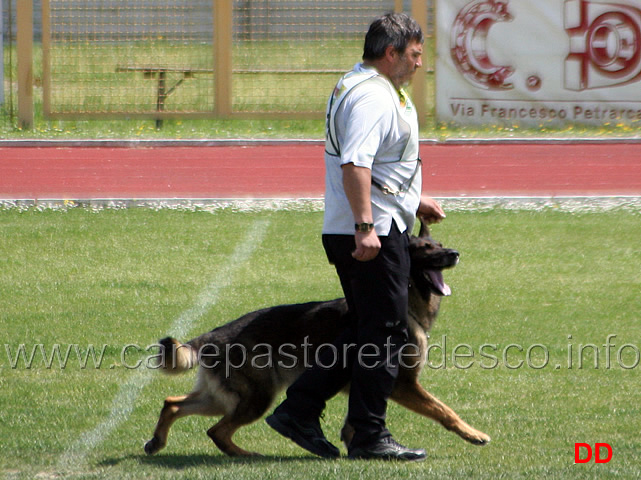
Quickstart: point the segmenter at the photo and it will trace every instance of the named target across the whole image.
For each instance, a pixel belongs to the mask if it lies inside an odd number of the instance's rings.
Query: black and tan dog
[[[170,427],[179,418],[190,415],[223,416],[207,433],[217,446],[227,455],[254,455],[233,443],[232,437],[238,429],[259,419],[268,409],[278,393],[290,385],[315,357],[316,348],[332,341],[341,330],[347,310],[345,299],[278,306],[252,312],[183,344],[172,338],[160,340],[163,371],[178,374],[198,364],[198,378],[194,389],[189,395],[166,398],[152,439],[145,444],[145,452],[151,455],[165,447]],[[436,319],[441,297],[450,293],[443,281],[442,270],[458,264],[459,253],[454,250],[444,248],[430,237],[426,226],[422,224],[419,236],[411,238],[411,283],[409,289],[409,345],[416,346],[407,350],[391,399],[411,410],[434,420],[473,444],[484,445],[490,441],[490,437],[467,424],[450,408],[426,391],[418,382],[420,371],[425,364],[428,340],[427,334]],[[347,423],[343,428],[341,438],[348,444],[353,433]]]

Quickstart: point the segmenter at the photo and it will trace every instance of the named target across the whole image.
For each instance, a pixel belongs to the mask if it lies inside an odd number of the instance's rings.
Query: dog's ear
[[[426,222],[420,217],[419,218],[420,224],[420,228],[418,237],[421,238],[426,238],[430,236],[430,233],[429,228]]]

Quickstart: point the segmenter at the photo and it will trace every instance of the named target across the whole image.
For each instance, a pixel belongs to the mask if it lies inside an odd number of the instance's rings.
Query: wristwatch
[[[371,231],[375,228],[373,223],[356,223],[355,226],[355,232],[362,233],[366,233]]]

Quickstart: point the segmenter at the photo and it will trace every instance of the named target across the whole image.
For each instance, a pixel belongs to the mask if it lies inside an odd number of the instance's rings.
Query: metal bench
[[[214,74],[214,69],[208,69],[184,67],[149,65],[118,65],[115,72],[142,72],[145,79],[157,79],[157,93],[156,112],[164,112],[166,99],[187,79],[192,78],[197,74]],[[263,69],[234,69],[233,74],[317,74],[321,75],[326,74],[342,75],[344,70],[320,69],[289,70]],[[177,73],[182,76],[172,85],[168,87],[167,80],[168,73]],[[162,128],[162,119],[156,118],[156,128]]]

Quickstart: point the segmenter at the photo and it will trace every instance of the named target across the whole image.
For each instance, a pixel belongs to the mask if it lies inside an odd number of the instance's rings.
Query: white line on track
[[[120,388],[113,401],[113,405],[109,416],[93,429],[82,433],[79,437],[61,456],[58,462],[58,468],[66,470],[75,470],[83,468],[87,457],[111,432],[128,419],[133,410],[137,399],[141,392],[153,379],[153,372],[146,369],[136,369],[131,376]],[[174,321],[167,334],[178,338],[185,338],[189,333],[195,322],[211,308],[218,300],[221,290],[232,284],[234,273],[247,262],[255,250],[262,242],[269,223],[269,219],[259,219],[251,226],[244,239],[237,247],[228,259],[226,264],[217,273],[210,283],[200,294],[191,308],[183,313]]]

